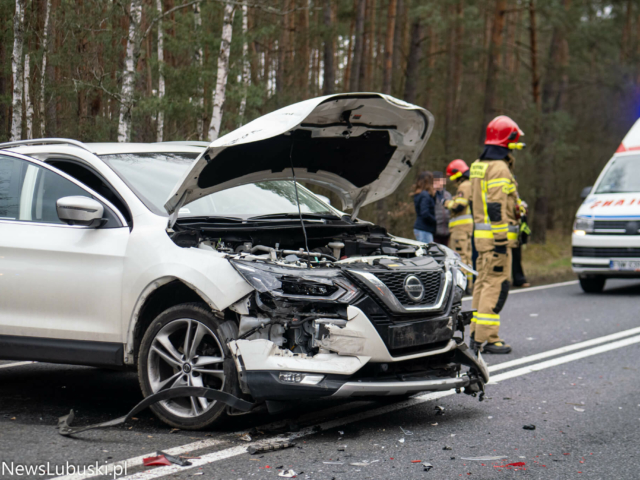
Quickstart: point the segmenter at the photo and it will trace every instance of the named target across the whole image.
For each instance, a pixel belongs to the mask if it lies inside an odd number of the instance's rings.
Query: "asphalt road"
[[[20,364],[0,363],[0,478],[54,478],[62,465],[108,465],[129,459],[126,480],[147,480],[152,478],[275,479],[281,470],[292,469],[303,479],[468,478],[640,479],[640,345],[639,282],[610,281],[603,295],[586,295],[576,283],[523,291],[510,296],[503,314],[502,336],[515,348],[511,355],[485,357],[494,370],[485,401],[451,393],[421,395],[399,403],[369,402],[317,402],[299,405],[282,417],[253,414],[234,418],[227,428],[205,432],[172,431],[146,411],[127,426],[83,433],[74,438],[60,437],[55,427],[58,417],[74,408],[78,424],[94,423],[121,416],[141,398],[135,374],[91,368],[32,363]],[[260,455],[249,455],[238,435],[255,427],[262,433],[252,434],[254,440],[270,441],[275,438],[295,438],[296,447]],[[140,458],[161,449],[198,456],[192,467],[140,467]],[[48,466],[50,475],[10,475],[18,465]],[[80,474],[77,479],[114,477]],[[524,430],[523,425],[535,425],[535,430]],[[434,467],[425,472],[424,462]],[[445,408],[437,415],[436,406]]]

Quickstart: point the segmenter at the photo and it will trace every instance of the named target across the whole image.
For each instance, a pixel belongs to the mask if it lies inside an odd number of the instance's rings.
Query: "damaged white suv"
[[[391,194],[412,168],[433,129],[433,116],[425,110],[381,94],[341,94],[308,100],[268,114],[206,146],[187,142],[152,144],[84,144],[59,138],[0,145],[0,358],[137,369],[143,394],[154,397],[153,411],[167,424],[185,429],[204,428],[224,416],[266,405],[273,412],[291,401],[323,397],[402,396],[424,391],[456,389],[471,394],[481,393],[490,376],[480,355],[470,351],[464,342],[464,328],[470,317],[461,304],[468,269],[449,248],[391,236],[383,228],[355,218],[360,207]],[[296,182],[318,184],[335,192],[351,215],[344,214]]]

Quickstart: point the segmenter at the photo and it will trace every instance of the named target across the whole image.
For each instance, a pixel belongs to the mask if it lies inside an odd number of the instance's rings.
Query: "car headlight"
[[[235,260],[230,260],[232,265],[246,281],[258,291],[262,293],[268,292],[275,296],[299,299],[328,300],[349,303],[358,295],[359,289],[350,281],[341,275],[340,270],[322,269],[313,269],[286,267],[255,262],[250,262]]]
[[[584,235],[589,233],[593,233],[594,227],[594,222],[592,218],[581,217],[577,217],[574,224],[574,234],[579,235]]]

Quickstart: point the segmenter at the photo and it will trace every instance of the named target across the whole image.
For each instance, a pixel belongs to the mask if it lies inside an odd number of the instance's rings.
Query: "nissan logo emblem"
[[[404,289],[410,300],[417,302],[421,301],[424,297],[425,289],[423,284],[419,278],[414,275],[408,275],[404,281]]]

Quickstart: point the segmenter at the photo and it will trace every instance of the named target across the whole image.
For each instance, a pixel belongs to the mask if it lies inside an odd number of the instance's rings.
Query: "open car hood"
[[[323,186],[335,192],[341,200],[343,210],[351,208],[355,217],[360,207],[390,195],[404,179],[422,151],[433,129],[433,115],[424,109],[383,94],[373,93],[347,93],[315,98],[291,105],[263,116],[214,141],[198,158],[175,187],[165,205],[167,212],[174,218],[179,208],[209,194],[237,186],[268,180],[293,179],[292,166],[297,180]]]

